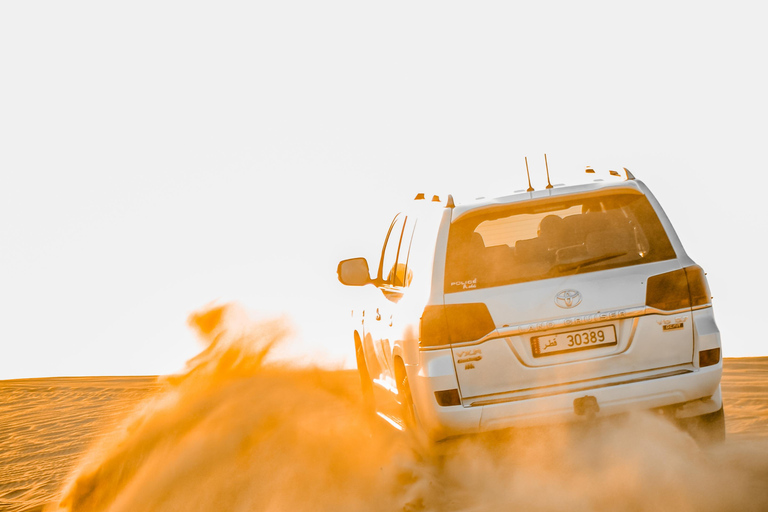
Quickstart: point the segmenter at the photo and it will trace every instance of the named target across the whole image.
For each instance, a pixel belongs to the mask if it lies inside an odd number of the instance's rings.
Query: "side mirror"
[[[352,286],[361,286],[369,284],[373,282],[370,276],[368,264],[366,258],[354,258],[352,259],[344,260],[340,262],[337,269],[338,279],[342,284]]]

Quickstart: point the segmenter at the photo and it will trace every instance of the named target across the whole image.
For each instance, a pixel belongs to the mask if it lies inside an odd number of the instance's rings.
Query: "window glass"
[[[406,218],[398,260],[395,272],[393,272],[392,281],[395,286],[399,286],[408,287],[412,283],[413,273],[412,261],[410,257],[410,253],[416,224],[416,219],[410,216]]]
[[[449,233],[445,287],[446,293],[472,288],[482,288],[595,271],[665,260],[675,258],[675,253],[659,219],[645,196],[637,193],[614,193],[607,195],[587,195],[542,203],[511,205],[462,216],[452,224]]]
[[[390,274],[395,267],[397,262],[398,252],[403,231],[405,215],[401,214],[395,217],[392,223],[383,249],[381,263],[379,271],[379,276],[389,282],[390,278]]]
[[[412,279],[413,272],[408,266],[409,249],[413,234],[415,225],[415,220],[400,213],[394,220],[389,233],[383,251],[380,275],[388,285],[400,287],[409,286]]]

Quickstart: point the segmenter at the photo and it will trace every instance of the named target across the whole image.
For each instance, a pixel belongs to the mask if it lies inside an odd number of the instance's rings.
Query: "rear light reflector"
[[[445,317],[445,311],[444,306],[428,306],[425,308],[421,318],[419,340],[421,346],[433,346],[446,345],[450,343],[447,321]]]
[[[436,346],[476,340],[495,330],[495,324],[488,310],[487,306],[483,303],[469,303],[467,304],[456,304],[441,306],[427,306],[422,315],[420,327],[420,346]]]
[[[646,305],[663,310],[675,310],[690,307],[690,297],[685,270],[679,270],[658,275],[648,278],[646,290]]]
[[[698,266],[692,266],[684,268],[688,282],[692,306],[697,306],[711,303],[710,292],[704,272],[702,268]]]
[[[435,397],[439,406],[452,406],[461,405],[458,389],[449,389],[451,390],[437,391],[434,393]]]
[[[647,282],[646,293],[646,305],[662,310],[670,311],[708,304],[710,302],[709,291],[704,272],[699,266],[692,266],[682,269],[650,277]]]
[[[717,364],[720,360],[720,348],[716,348],[700,351],[699,356],[699,367],[701,368]]]

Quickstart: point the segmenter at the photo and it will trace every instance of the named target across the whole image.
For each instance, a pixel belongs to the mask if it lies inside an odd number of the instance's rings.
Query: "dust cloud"
[[[732,442],[703,450],[670,423],[646,413],[574,426],[507,432],[449,441],[426,448],[369,420],[359,399],[359,384],[354,375],[270,361],[270,350],[289,335],[285,323],[278,321],[252,323],[236,306],[226,305],[195,314],[189,319],[210,345],[189,363],[185,374],[168,378],[163,391],[145,402],[123,426],[94,447],[72,477],[58,506],[50,510],[87,512],[186,511],[492,511],[512,509],[526,511],[592,511],[615,510],[646,511],[768,510],[768,443],[765,438]]]

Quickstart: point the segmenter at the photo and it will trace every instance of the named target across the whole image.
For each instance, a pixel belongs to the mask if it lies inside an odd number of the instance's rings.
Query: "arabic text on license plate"
[[[598,347],[608,346],[617,344],[615,329],[614,325],[607,325],[598,327],[565,332],[550,335],[531,337],[531,344],[534,357],[544,356],[553,354]]]

